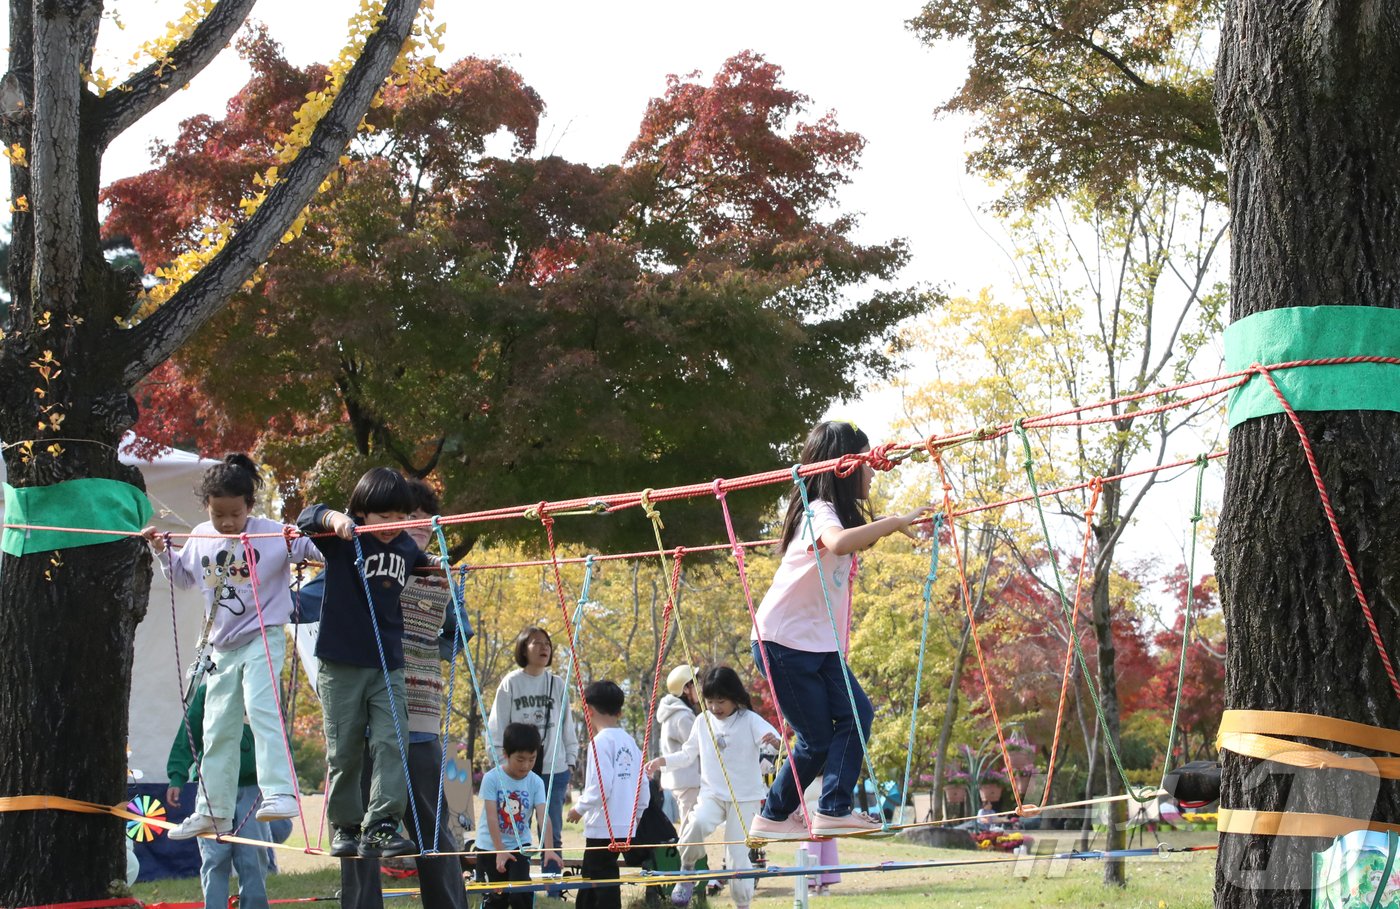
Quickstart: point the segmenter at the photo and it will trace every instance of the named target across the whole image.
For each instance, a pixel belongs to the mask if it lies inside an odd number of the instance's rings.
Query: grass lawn
[[[1005,909],[1061,905],[1082,909],[1187,909],[1211,907],[1215,855],[1214,851],[1127,860],[1128,887],[1119,891],[1102,886],[1102,862],[1054,861],[1029,855],[1016,862],[962,867],[847,874],[828,896],[811,898],[813,909],[837,909],[841,906],[881,909],[922,906],[932,901],[941,906],[961,906],[979,909]],[[335,897],[340,879],[332,860],[280,851],[278,860],[293,870],[268,878],[270,898]],[[845,839],[839,843],[842,864],[995,858],[1001,854],[929,848],[895,841]],[[199,881],[192,878],[136,885],[135,896],[145,902],[200,900]],[[793,905],[793,878],[760,878],[753,905],[757,909],[785,909]],[[1215,843],[1215,833],[1167,832],[1162,839],[1175,847]],[[767,854],[772,865],[792,865],[793,845],[770,846]],[[1049,833],[1037,837],[1037,850],[1071,849],[1073,838],[1055,841]],[[418,899],[406,897],[390,900],[390,909],[418,909]],[[567,909],[569,904],[537,896],[537,909]],[[624,891],[624,904],[641,906],[640,889],[631,886]],[[708,902],[719,909],[733,906],[725,892]],[[385,877],[385,889],[403,886],[406,882]],[[711,848],[711,860],[719,861],[721,849]],[[579,837],[575,830],[565,843]]]

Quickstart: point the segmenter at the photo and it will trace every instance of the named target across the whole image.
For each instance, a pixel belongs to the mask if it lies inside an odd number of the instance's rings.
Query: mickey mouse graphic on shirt
[[[235,615],[243,615],[248,608],[236,589],[249,585],[252,572],[245,555],[231,548],[218,551],[212,560],[207,556],[201,557],[203,585],[213,591],[215,602]],[[254,549],[254,562],[260,561],[261,553]]]

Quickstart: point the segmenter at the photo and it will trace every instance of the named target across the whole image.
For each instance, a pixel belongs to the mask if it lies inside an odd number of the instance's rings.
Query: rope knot
[[[528,507],[523,511],[522,516],[529,520],[538,520],[544,523],[552,523],[552,518],[549,517],[546,510],[548,504],[547,501],[541,501],[537,505]]]
[[[295,537],[299,535],[299,531],[293,525],[283,524],[282,533],[289,552],[293,544]]]
[[[871,450],[865,458],[872,468],[883,472],[891,470],[898,464],[891,456],[891,452],[894,447],[894,443],[882,443]]]
[[[613,841],[608,844],[608,851],[617,854],[624,853],[630,851],[631,847],[630,843],[617,841]]]
[[[643,510],[646,517],[653,522],[658,529],[665,529],[659,510],[653,504],[651,500],[651,496],[655,490],[649,487],[639,493],[639,503]]]
[[[861,465],[868,462],[871,454],[844,454],[838,460],[834,471],[837,477],[844,478],[849,477]]]
[[[724,488],[724,480],[721,478],[716,478],[713,483],[714,494],[716,498],[723,499],[726,495],[726,491]]]
[[[441,523],[441,516],[436,514],[431,517],[429,526],[431,531],[435,534],[441,531],[442,528]]]

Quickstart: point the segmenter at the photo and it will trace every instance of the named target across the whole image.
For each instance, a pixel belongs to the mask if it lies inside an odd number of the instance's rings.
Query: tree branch
[[[94,137],[99,148],[103,148],[124,131],[185,86],[226,48],[253,8],[257,0],[220,0],[188,37],[175,47],[167,57],[153,62],[99,100],[97,108],[97,122]]]
[[[381,23],[350,70],[336,99],[317,125],[309,143],[286,170],[284,176],[245,225],[210,262],[155,313],[115,340],[114,348],[130,351],[130,359],[121,366],[121,379],[129,388],[166,359],[224,306],[230,296],[255,272],[315,195],[319,187],[354,138],[358,124],[390,72],[416,17],[421,0],[387,0]]]

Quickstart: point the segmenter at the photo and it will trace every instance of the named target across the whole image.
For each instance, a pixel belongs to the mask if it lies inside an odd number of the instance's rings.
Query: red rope
[[[582,708],[586,731],[590,741],[589,751],[593,756],[594,772],[598,779],[605,822],[609,835],[609,849],[617,843],[604,789],[600,763],[596,750],[592,745],[594,731],[591,711],[585,697],[580,664],[582,660],[574,659],[572,663],[572,672]],[[564,587],[557,557],[557,546],[553,531],[554,518],[547,513],[548,503],[540,502],[534,509],[546,532],[555,585],[567,639],[572,643],[576,641],[573,624],[564,595]]]
[[[1400,682],[1374,616],[1356,568],[1345,541],[1328,492],[1314,453],[1309,436],[1297,414],[1271,374],[1271,368],[1256,364],[1251,369],[1264,377],[1297,432],[1310,471],[1319,495],[1322,507],[1334,540],[1344,564],[1371,636],[1397,699],[1400,699]],[[1400,358],[1377,358],[1392,362],[1400,363]]]
[[[1080,564],[1076,579],[1075,595],[1069,619],[1065,658],[1053,737],[1047,768],[1047,775],[1041,804],[1048,804],[1050,800],[1058,750],[1062,732],[1077,632],[1077,620],[1080,610],[1080,601],[1092,538],[1093,518],[1097,511],[1102,489],[1102,482],[1095,480],[1091,486],[1091,502],[1084,512],[1085,522],[1085,532]]]
[[[950,545],[954,553],[959,575],[960,588],[969,623],[969,629],[982,678],[992,720],[1007,773],[1017,812],[1022,813],[1024,809],[1016,781],[998,712],[985,657],[981,645],[964,562],[958,543],[955,523],[952,519],[951,484],[947,478],[940,450],[931,448],[931,454],[938,471],[942,486],[946,521],[950,534]]]

